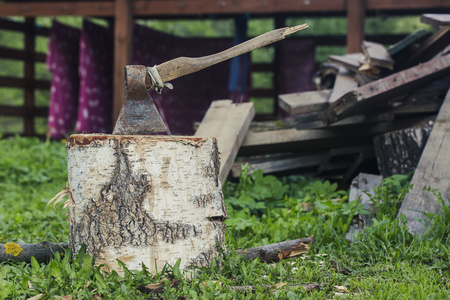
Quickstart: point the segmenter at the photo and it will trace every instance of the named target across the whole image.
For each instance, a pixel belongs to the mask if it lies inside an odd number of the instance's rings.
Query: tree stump
[[[78,252],[82,245],[86,244],[87,253],[97,255],[96,264],[105,264],[120,274],[124,271],[117,265],[117,259],[125,263],[128,269],[141,269],[142,262],[152,273],[162,270],[166,262],[172,265],[181,257],[181,268],[186,269],[193,265],[200,266],[207,266],[218,253],[219,248],[224,246],[225,225],[222,221],[228,217],[218,176],[220,163],[218,157],[217,142],[215,138],[182,137],[176,136],[130,136],[89,134],[79,134],[70,136],[67,143],[68,159],[68,187],[70,195],[70,243],[74,253]]]

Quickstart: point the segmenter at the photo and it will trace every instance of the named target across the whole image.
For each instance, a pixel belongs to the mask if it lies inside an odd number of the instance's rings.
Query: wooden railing
[[[48,115],[48,106],[35,106],[35,90],[50,90],[50,81],[37,79],[36,80],[35,63],[45,63],[46,53],[39,53],[35,52],[36,36],[49,36],[50,28],[36,27],[34,18],[25,18],[25,22],[17,22],[4,19],[0,19],[0,30],[8,30],[23,33],[24,43],[24,49],[12,49],[0,46],[0,58],[18,61],[22,61],[24,66],[23,77],[0,76],[0,90],[5,87],[12,88],[17,88],[23,90],[23,104],[19,106],[15,106],[8,104],[0,105],[0,119],[5,116],[10,117],[22,118],[23,130],[19,132],[12,132],[4,133],[3,136],[9,136],[13,134],[20,134],[26,136],[32,136],[37,135],[35,124],[36,118],[46,118]],[[279,93],[279,89],[276,82],[277,74],[277,47],[275,44],[275,54],[272,62],[258,63],[252,63],[251,70],[256,73],[259,72],[270,73],[273,81],[271,86],[262,88],[255,88],[250,92],[250,97],[256,101],[262,98],[271,98],[273,102],[273,113],[264,115],[260,114],[256,118],[260,120],[275,118],[278,107],[277,101]],[[346,46],[346,35],[328,35],[314,36],[304,35],[300,37],[290,37],[296,39],[313,40],[317,46]],[[373,35],[365,37],[366,39],[387,44],[392,44],[400,40],[405,35]],[[285,25],[281,24],[274,24],[278,27]],[[200,40],[203,38],[196,38]]]
[[[35,118],[40,117],[47,117],[48,113],[48,107],[37,107],[35,103],[35,90],[50,90],[50,82],[47,80],[40,80],[36,79],[35,64],[39,62],[45,63],[46,53],[37,53],[35,50],[37,36],[49,36],[49,28],[37,28],[35,24],[35,17],[26,18],[24,23],[12,21],[5,19],[0,19],[0,30],[8,30],[23,33],[24,45],[23,49],[12,49],[4,47],[0,47],[0,59],[9,59],[19,61],[23,61],[23,73],[23,77],[4,76],[0,76],[0,87],[17,88],[23,90],[23,104],[19,106],[15,106],[6,104],[0,105],[0,118],[5,116],[22,118],[23,124],[23,130],[20,132],[12,132],[9,134],[18,133],[27,136],[32,136],[36,135],[35,124]],[[8,136],[7,132],[2,136]],[[19,75],[22,72],[18,70]]]

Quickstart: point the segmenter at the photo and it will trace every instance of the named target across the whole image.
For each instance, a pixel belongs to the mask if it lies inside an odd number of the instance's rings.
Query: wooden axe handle
[[[195,58],[185,57],[179,57],[156,66],[156,68],[161,78],[164,83],[191,73],[193,73],[213,65],[224,61],[234,57],[265,46],[281,40],[285,38],[285,36],[304,29],[308,28],[308,24],[302,24],[292,27],[285,27],[268,32],[245,42],[223,51],[212,55]],[[152,84],[150,78],[147,78],[147,88],[150,88]]]

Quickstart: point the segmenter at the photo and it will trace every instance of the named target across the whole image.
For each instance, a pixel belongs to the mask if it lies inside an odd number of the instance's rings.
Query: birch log
[[[122,273],[116,261],[117,259],[125,263],[129,269],[140,269],[143,262],[152,273],[162,269],[166,262],[173,265],[181,257],[181,268],[186,269],[193,265],[202,266],[208,265],[218,253],[218,248],[224,245],[225,226],[222,221],[227,215],[219,180],[219,162],[216,138],[181,137],[173,136],[146,136],[92,135],[80,134],[71,136],[67,142],[68,160],[68,181],[71,201],[70,216],[70,244],[75,254],[84,243],[88,253],[97,255],[96,263],[101,264],[106,263],[110,269]]]

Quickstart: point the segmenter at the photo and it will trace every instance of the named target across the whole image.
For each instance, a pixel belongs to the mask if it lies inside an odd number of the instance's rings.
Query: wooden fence
[[[43,132],[36,133],[36,118],[46,118],[48,115],[48,106],[36,106],[35,90],[50,90],[50,81],[36,78],[35,63],[45,63],[46,53],[39,53],[35,51],[36,39],[39,36],[49,37],[50,28],[38,27],[36,26],[34,17],[27,17],[24,22],[18,22],[0,18],[0,30],[6,30],[18,32],[23,34],[24,44],[23,49],[13,49],[0,46],[0,59],[8,59],[23,62],[23,77],[4,76],[0,76],[0,88],[17,88],[23,90],[23,100],[22,105],[15,106],[8,103],[0,102],[0,119],[6,117],[20,118],[23,125],[18,131],[12,132],[6,132],[2,129],[3,137],[7,137],[16,134],[27,136],[43,135]],[[257,114],[256,120],[262,120],[274,118],[278,110],[278,102],[279,88],[277,82],[278,70],[277,66],[279,58],[279,46],[275,45],[271,46],[275,48],[273,61],[262,63],[252,63],[251,67],[252,73],[266,73],[263,75],[272,77],[272,84],[263,88],[254,88],[251,92],[250,97],[256,100],[264,98],[266,99],[270,98],[273,102],[273,112],[270,114]],[[344,35],[322,35],[318,36],[306,35],[299,37],[291,37],[295,39],[302,39],[313,40],[317,46],[345,46],[347,37]],[[386,44],[392,44],[402,39],[405,35],[372,35],[365,38],[369,40]],[[277,17],[274,23],[276,28],[285,26],[285,19]]]

